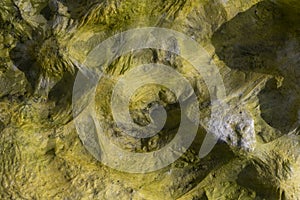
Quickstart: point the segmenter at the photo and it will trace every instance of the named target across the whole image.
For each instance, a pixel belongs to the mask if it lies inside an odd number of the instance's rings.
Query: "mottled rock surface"
[[[62,0],[1,0],[0,5],[0,111],[0,199],[132,199],[136,200],[177,199],[194,199],[287,199],[295,200],[300,199],[300,83],[300,3],[296,0],[163,0],[154,1],[146,0],[137,1],[131,0],[84,0],[80,1]],[[134,174],[118,171],[104,165],[91,155],[77,134],[72,113],[72,92],[75,78],[90,51],[100,42],[122,31],[149,26],[172,29],[185,34],[203,46],[219,69],[226,89],[225,107],[210,116],[213,104],[203,78],[206,74],[197,74],[190,63],[175,54],[157,49],[146,49],[131,52],[116,59],[105,70],[111,79],[102,78],[96,90],[96,106],[97,116],[106,126],[104,133],[115,144],[126,151],[142,153],[154,151],[163,147],[174,138],[180,119],[180,109],[175,97],[167,88],[157,85],[145,86],[137,91],[130,101],[130,113],[134,122],[143,126],[148,124],[155,115],[148,105],[158,104],[164,106],[169,117],[163,130],[151,138],[135,138],[120,131],[113,122],[110,106],[112,89],[117,79],[137,65],[153,62],[167,65],[180,72],[191,84],[196,93],[202,122],[194,142],[180,158],[165,168],[145,174]],[[207,156],[199,159],[198,152],[208,130],[220,139]],[[170,48],[176,49],[176,41],[170,41]],[[211,116],[211,123],[205,122]]]

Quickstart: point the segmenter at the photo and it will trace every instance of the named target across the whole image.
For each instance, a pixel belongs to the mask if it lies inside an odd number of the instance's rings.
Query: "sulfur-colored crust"
[[[6,200],[11,199],[84,199],[164,200],[229,199],[281,199],[295,200],[300,199],[300,146],[299,142],[300,108],[300,15],[298,0],[139,0],[84,0],[80,1],[58,0],[1,0],[0,5],[0,188],[0,199]],[[199,74],[187,60],[162,50],[154,49],[140,50],[121,56],[103,70],[110,76],[101,79],[96,90],[95,100],[97,117],[106,127],[103,133],[113,143],[125,151],[144,153],[158,150],[171,141],[176,133],[176,128],[180,122],[180,109],[175,97],[167,88],[156,85],[148,85],[139,89],[132,97],[129,108],[132,119],[138,124],[145,126],[151,121],[151,110],[148,106],[157,103],[164,106],[168,112],[168,119],[164,130],[155,136],[147,139],[134,138],[122,132],[114,125],[110,106],[112,90],[117,80],[136,66],[152,62],[167,65],[181,73],[191,83],[199,103],[200,117],[204,122],[209,116],[213,119],[211,124],[200,124],[194,143],[180,158],[170,165],[160,170],[144,174],[132,174],[118,171],[104,165],[91,155],[77,134],[72,113],[72,93],[76,73],[82,69],[81,65],[95,46],[106,39],[120,32],[140,27],[158,27],[171,29],[189,36],[205,49],[220,71],[226,90],[226,109],[211,116],[210,94],[203,78],[204,74]],[[220,140],[210,153],[201,159],[197,156],[206,133],[207,126],[211,126],[211,130]]]

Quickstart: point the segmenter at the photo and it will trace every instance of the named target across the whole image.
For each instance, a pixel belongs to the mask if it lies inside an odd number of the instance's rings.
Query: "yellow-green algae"
[[[158,1],[143,0],[139,1],[72,1],[2,0],[0,4],[0,54],[1,104],[0,123],[0,199],[9,199],[162,199],[300,199],[299,123],[299,62],[299,4],[297,0],[285,1],[234,0]],[[72,86],[75,74],[66,69],[76,67],[70,57],[82,63],[89,51],[99,42],[117,33],[133,28],[155,26],[173,29],[192,37],[208,51],[219,68],[224,81],[227,93],[227,101],[232,107],[241,106],[250,114],[254,121],[256,138],[254,151],[247,152],[225,141],[218,143],[207,157],[201,159],[197,156],[205,130],[201,127],[193,145],[182,157],[170,166],[155,172],[144,174],[131,174],[117,171],[104,166],[89,154],[79,139],[72,120],[71,102]],[[121,57],[109,67],[108,72],[117,77],[133,65],[150,62],[155,54],[163,64],[166,52],[155,50],[145,50]],[[125,149],[143,151],[142,145],[147,146],[146,151],[158,148],[149,141],[139,141],[133,138],[115,136],[112,140]],[[104,84],[97,88],[99,95],[98,106],[106,112],[108,108],[108,96],[112,82],[103,80]],[[34,102],[31,97],[40,89],[39,80],[48,77],[50,85],[40,95],[48,97],[46,102]],[[209,115],[208,94],[204,84],[199,77],[199,86],[202,90],[198,97],[203,106],[201,114]],[[177,57],[172,61],[171,66],[183,65],[183,73],[187,73],[191,70],[188,63]],[[141,90],[135,98],[157,98],[153,93]],[[169,141],[162,137],[152,138],[163,144]],[[54,65],[58,68],[59,75],[52,74]],[[56,55],[61,55],[61,59],[57,59]],[[49,39],[55,43],[48,44]]]

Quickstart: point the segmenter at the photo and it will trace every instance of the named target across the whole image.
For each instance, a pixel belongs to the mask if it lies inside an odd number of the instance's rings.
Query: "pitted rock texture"
[[[177,199],[187,200],[206,199],[288,199],[295,200],[300,199],[300,136],[300,86],[299,82],[300,74],[300,3],[296,0],[177,0],[142,1],[126,0],[84,0],[80,1],[60,0],[1,0],[0,5],[0,145],[0,199],[132,199],[136,200]],[[184,155],[170,165],[160,170],[144,174],[133,174],[117,171],[102,164],[93,157],[80,140],[74,125],[72,113],[72,93],[75,76],[90,51],[98,44],[113,35],[129,29],[149,26],[166,28],[182,32],[203,46],[217,66],[223,79],[227,96],[224,100],[228,106],[216,116],[210,116],[212,103],[206,86],[202,78],[205,74],[198,75],[188,62],[176,55],[157,49],[146,49],[121,56],[104,70],[114,79],[102,79],[97,89],[96,101],[98,116],[107,126],[106,136],[122,149],[141,153],[154,151],[166,145],[174,137],[179,121],[179,106],[174,95],[167,89],[156,85],[144,86],[132,98],[129,111],[136,124],[147,125],[152,116],[148,106],[157,103],[165,107],[169,116],[165,129],[157,135],[146,139],[135,138],[119,132],[112,122],[110,106],[111,91],[116,80],[134,66],[151,62],[165,64],[179,71],[191,84],[198,98],[201,119],[213,118],[213,124],[201,124],[194,142]],[[207,156],[199,158],[198,153],[208,129],[221,139]],[[169,44],[176,47],[174,41]]]

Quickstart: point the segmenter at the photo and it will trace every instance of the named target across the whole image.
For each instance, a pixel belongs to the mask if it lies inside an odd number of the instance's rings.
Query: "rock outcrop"
[[[0,199],[137,199],[194,199],[300,199],[300,128],[300,24],[300,5],[297,0],[166,0],[151,1],[91,0],[74,1],[66,0],[1,0],[0,5],[0,110]],[[167,45],[171,52],[160,49],[142,49],[120,56],[103,69],[108,76],[101,79],[95,90],[95,112],[103,127],[102,132],[112,143],[125,151],[139,153],[149,153],[163,148],[175,137],[182,117],[179,104],[173,92],[164,86],[153,84],[139,88],[131,98],[129,109],[132,120],[141,126],[146,126],[160,116],[155,112],[163,106],[168,116],[165,126],[157,135],[147,138],[132,137],[116,126],[110,107],[113,88],[117,80],[136,66],[149,63],[164,64],[179,72],[189,82],[195,93],[199,105],[200,124],[194,141],[176,161],[161,169],[147,173],[130,173],[119,171],[103,164],[98,160],[104,154],[98,148],[97,135],[87,134],[87,141],[79,136],[74,123],[76,119],[72,109],[73,86],[78,73],[84,73],[83,66],[89,54],[99,43],[116,34],[130,29],[144,27],[156,27],[174,30],[183,33],[204,48],[221,75],[226,94],[222,102],[227,105],[219,108],[210,98],[210,89],[205,83],[206,74],[199,74],[188,61],[178,55],[177,41],[171,38]],[[201,159],[198,154],[206,134],[212,134],[218,141],[208,154]],[[81,127],[89,134],[94,127]],[[187,108],[190,116],[194,116],[194,108]],[[115,52],[119,51],[117,43],[115,49],[107,49]],[[182,91],[180,95],[190,97]],[[90,147],[86,148],[88,138]],[[120,159],[116,156],[110,159]]]

